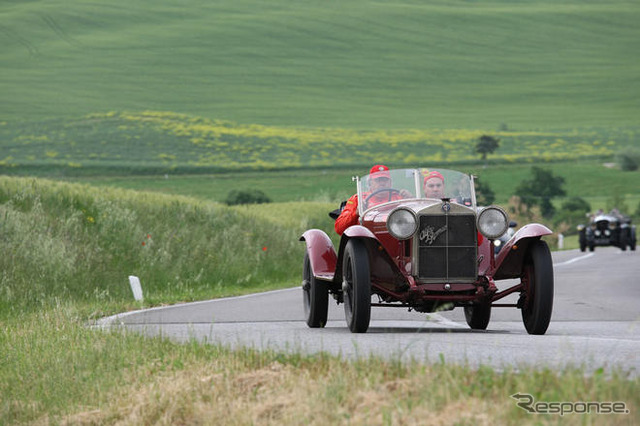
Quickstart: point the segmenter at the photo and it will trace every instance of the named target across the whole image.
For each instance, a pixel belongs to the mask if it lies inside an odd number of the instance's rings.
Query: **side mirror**
[[[345,200],[346,201],[342,201],[339,208],[330,212],[329,211],[329,216],[334,220],[336,220],[339,216],[346,205],[347,201]]]

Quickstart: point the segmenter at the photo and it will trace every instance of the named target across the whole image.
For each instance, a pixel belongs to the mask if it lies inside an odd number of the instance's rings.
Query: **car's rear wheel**
[[[371,295],[370,272],[369,257],[366,247],[362,241],[354,239],[350,239],[346,245],[343,263],[343,295],[346,321],[349,328],[353,333],[363,333],[367,331],[370,322],[371,304]]]
[[[545,333],[549,324],[552,312],[554,293],[554,280],[552,259],[548,246],[544,241],[538,240],[530,245],[525,263],[523,267],[522,279],[525,289],[525,296],[524,303],[522,307],[522,315],[524,326],[529,334],[541,335]]]
[[[307,325],[311,328],[320,328],[326,326],[328,311],[328,286],[324,283],[317,281],[313,275],[309,255],[305,252],[303,272],[303,281],[302,285],[303,293],[303,303],[306,320]]]
[[[485,330],[489,323],[491,315],[491,303],[481,303],[470,306],[465,306],[464,309],[465,318],[467,323],[471,329]]]

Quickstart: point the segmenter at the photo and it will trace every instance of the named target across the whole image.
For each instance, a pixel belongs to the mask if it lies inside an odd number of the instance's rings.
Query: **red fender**
[[[356,237],[365,238],[369,238],[373,239],[377,241],[377,238],[374,233],[367,228],[363,226],[359,225],[353,225],[345,230],[344,235],[350,238]]]
[[[342,256],[344,252],[345,247],[350,238],[362,238],[372,240],[379,244],[378,239],[372,231],[365,227],[360,225],[353,225],[346,229],[343,234],[340,243],[339,252],[340,256],[338,260],[337,268],[341,271],[342,263]]]
[[[337,260],[336,252],[332,243],[328,235],[320,229],[310,229],[302,234],[299,241],[305,241],[313,275],[317,278],[330,281],[333,280],[336,268]]]
[[[369,229],[360,225],[355,225],[348,228],[343,234],[340,244],[338,261],[336,267],[336,272],[334,278],[334,283],[340,285],[342,280],[343,256],[347,242],[351,239],[356,238],[364,242],[371,255],[370,271],[372,280],[377,280],[381,282],[393,282],[397,278],[406,274],[401,272],[386,250],[382,250],[383,242]]]
[[[533,241],[539,240],[543,236],[553,234],[551,230],[542,224],[532,223],[524,226],[516,232],[500,251],[495,261],[495,269],[490,273],[495,279],[516,278],[521,275],[523,261],[529,245]]]

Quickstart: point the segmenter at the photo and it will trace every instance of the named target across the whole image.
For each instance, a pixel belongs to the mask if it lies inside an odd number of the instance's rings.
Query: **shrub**
[[[633,148],[627,148],[617,154],[617,161],[623,171],[634,171],[639,169],[640,163],[640,150]]]
[[[580,213],[585,214],[591,211],[591,206],[587,201],[580,197],[571,197],[562,203],[561,210],[575,211]]]
[[[233,190],[229,192],[224,202],[228,205],[255,204],[270,203],[271,199],[263,192],[259,190],[254,189],[250,190]]]
[[[477,204],[480,205],[487,206],[491,204],[495,201],[495,193],[488,184],[483,182],[479,180],[475,180],[476,196]]]
[[[563,187],[565,181],[563,177],[554,175],[550,170],[546,170],[532,165],[531,170],[532,178],[521,181],[515,192],[521,197],[521,201],[528,206],[539,206],[543,217],[547,219],[553,217],[555,210],[551,202],[552,198],[566,195],[565,191]]]
[[[554,217],[554,224],[557,229],[561,224],[565,224],[567,228],[566,233],[569,235],[577,233],[576,226],[582,223],[585,223],[587,214],[591,211],[591,207],[589,203],[580,197],[571,197],[562,204],[560,209]]]

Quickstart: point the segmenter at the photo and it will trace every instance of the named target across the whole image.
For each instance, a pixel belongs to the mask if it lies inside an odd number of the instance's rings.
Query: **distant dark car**
[[[593,252],[596,246],[613,246],[618,247],[624,251],[629,247],[631,251],[636,249],[636,226],[631,224],[631,220],[629,217],[606,214],[602,214],[594,217],[589,225],[578,225],[580,250],[584,252],[587,248]]]
[[[519,309],[527,333],[540,335],[546,332],[551,317],[554,294],[553,264],[548,246],[540,237],[552,233],[545,225],[534,223],[525,225],[511,236],[496,256],[493,243],[509,229],[508,214],[498,206],[477,207],[472,176],[451,170],[436,169],[444,178],[445,187],[442,198],[429,198],[423,192],[423,177],[435,170],[398,169],[388,171],[391,187],[371,191],[371,174],[355,178],[358,197],[359,223],[346,229],[336,250],[329,235],[318,229],[307,230],[300,239],[306,243],[302,280],[303,304],[307,325],[313,328],[325,327],[327,321],[329,296],[344,305],[347,325],[353,333],[365,333],[370,325],[371,307],[399,307],[420,312],[430,312],[463,308],[467,325],[473,329],[487,329],[492,308],[505,307]],[[514,303],[499,303],[505,296],[518,293],[519,299]],[[371,203],[381,190],[385,200],[377,204]],[[497,280],[515,280],[498,288]],[[335,218],[340,211],[334,211],[330,215]]]

